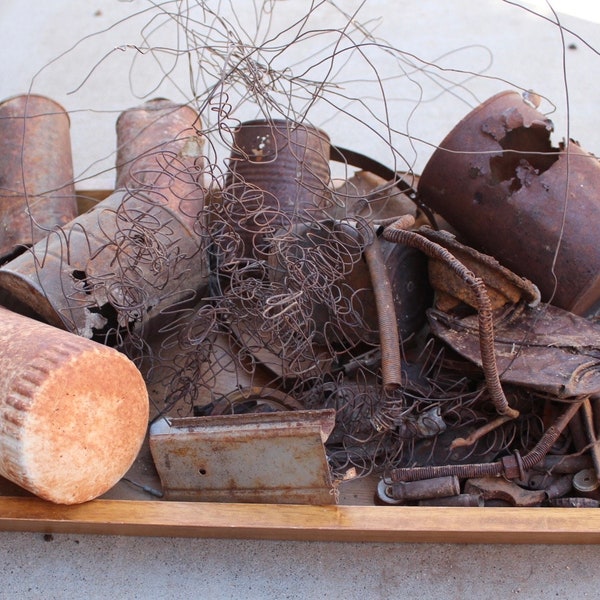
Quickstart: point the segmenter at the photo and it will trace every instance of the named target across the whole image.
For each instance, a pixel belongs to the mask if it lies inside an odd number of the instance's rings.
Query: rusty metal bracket
[[[162,419],[154,423],[150,429],[150,449],[162,483],[165,499],[172,500],[304,504],[324,505],[337,503],[337,491],[331,477],[323,444],[333,429],[336,411],[328,409],[309,411],[284,411],[269,413]]]

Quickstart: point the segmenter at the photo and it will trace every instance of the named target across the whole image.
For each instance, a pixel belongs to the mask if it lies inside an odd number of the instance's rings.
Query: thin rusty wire
[[[208,142],[203,167],[180,164],[173,155],[155,150],[161,184],[141,192],[135,188],[149,173],[133,173],[129,193],[150,208],[180,179],[193,180],[206,189],[207,197],[202,211],[193,211],[186,196],[179,197],[179,210],[194,223],[194,231],[210,261],[209,290],[189,289],[189,297],[175,301],[163,310],[165,318],[158,331],[135,330],[147,300],[142,283],[160,292],[173,275],[173,266],[186,259],[178,253],[178,238],[168,223],[158,223],[131,202],[124,202],[113,215],[122,227],[100,252],[116,247],[115,272],[83,276],[75,282],[73,295],[94,307],[88,295],[92,286],[107,289],[106,326],[95,328],[97,338],[126,352],[143,369],[154,403],[154,415],[203,413],[248,389],[273,391],[308,408],[334,407],[337,411],[336,427],[327,446],[331,465],[339,476],[353,466],[362,474],[399,466],[412,467],[416,460],[443,461],[450,452],[445,434],[471,431],[492,420],[496,411],[512,419],[461,450],[463,459],[507,451],[515,445],[532,449],[540,435],[541,403],[527,396],[516,409],[510,406],[494,363],[492,314],[483,284],[447,252],[410,230],[415,215],[393,215],[395,226],[376,212],[374,199],[405,181],[396,172],[405,171],[407,180],[413,179],[412,164],[398,149],[405,139],[414,142],[408,131],[401,131],[390,116],[392,106],[406,101],[393,91],[410,84],[416,92],[414,109],[423,101],[422,80],[429,79],[470,106],[478,101],[462,82],[477,73],[442,69],[377,38],[372,25],[333,2],[314,3],[285,31],[272,31],[270,17],[278,7],[271,1],[255,2],[256,32],[240,20],[232,3],[170,1],[156,3],[139,42],[118,48],[138,59],[154,58],[159,76],[181,89],[166,59],[174,56],[189,63],[187,99],[206,121],[201,132]],[[366,166],[387,179],[372,196],[336,191],[330,180],[321,180],[315,197],[329,201],[323,214],[321,202],[293,216],[282,210],[282,202],[251,182],[227,181],[234,138],[247,108],[253,118],[312,124],[317,106],[326,107],[317,124],[325,128],[334,116],[355,133],[357,145],[370,138],[384,146],[388,171],[380,171],[376,160]],[[399,336],[392,314],[389,285],[378,250],[380,226],[383,239],[411,245],[448,263],[477,296],[484,384],[431,338],[418,331],[408,340]],[[381,340],[375,341],[367,319],[367,285],[353,286],[347,278],[367,261],[375,299]],[[152,41],[171,23],[184,33],[182,47],[168,48]],[[333,148],[331,158],[340,162],[348,179],[355,151]],[[353,57],[368,67],[373,81],[354,81]],[[325,29],[314,24],[324,10],[342,24]],[[304,44],[310,49],[301,59],[287,60],[289,49]],[[60,261],[69,263],[69,233],[63,233]],[[388,60],[395,66],[390,77],[380,73],[378,65]],[[149,265],[152,282],[140,281],[140,264]],[[422,209],[411,185],[404,185],[406,195]],[[91,245],[92,231],[83,231],[84,245]],[[189,282],[185,273],[179,278],[183,288]]]

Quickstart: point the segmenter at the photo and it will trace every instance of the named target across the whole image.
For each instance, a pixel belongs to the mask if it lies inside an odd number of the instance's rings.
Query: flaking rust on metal
[[[49,98],[32,94],[15,96],[0,102],[0,264],[22,253],[33,244],[45,238],[50,231],[67,223],[77,215],[77,206],[74,186],[71,147],[69,135],[70,119],[64,108]]]
[[[170,318],[169,307],[195,302],[206,289],[208,278],[208,261],[201,234],[204,192],[200,179],[203,166],[202,141],[192,126],[200,117],[191,108],[164,101],[158,102],[149,101],[139,109],[130,109],[121,114],[119,155],[121,162],[117,183],[120,187],[107,198],[33,246],[30,250],[0,268],[0,295],[18,303],[37,314],[50,324],[103,343],[110,343],[133,332],[148,336]],[[138,140],[127,126],[132,111],[139,121],[141,112],[149,123]]]
[[[480,494],[486,500],[499,500],[507,502],[510,506],[525,507],[540,506],[546,498],[546,494],[544,490],[528,490],[524,489],[513,482],[499,477],[471,478],[465,484],[465,492],[471,494]]]
[[[335,411],[326,409],[311,411],[286,411],[232,415],[157,420],[150,428],[150,449],[161,480],[165,498],[171,500],[303,504],[335,504],[337,500],[337,489],[332,480],[323,444],[334,427]]]
[[[493,309],[499,308],[508,304],[516,304],[522,300],[533,306],[537,306],[540,301],[540,293],[535,285],[502,266],[494,257],[481,253],[470,247],[461,244],[454,235],[446,231],[435,231],[427,227],[421,227],[417,231],[421,235],[447,249],[464,265],[478,277],[482,279],[486,287]],[[457,275],[440,260],[430,259],[428,265],[430,282],[436,293],[435,303],[437,308],[448,311],[454,309],[461,301],[476,309],[477,303],[473,293]]]
[[[597,347],[600,331],[598,324],[553,306],[527,307],[516,305],[495,318],[495,334],[494,349],[498,367],[502,381],[548,393],[559,398],[564,398],[598,394],[600,387],[600,351]],[[457,318],[433,309],[429,312],[431,329],[435,335],[446,342],[459,354],[480,365],[478,327],[476,319],[472,316]]]
[[[600,184],[600,162],[571,139],[554,148],[549,138],[554,125],[529,102],[514,92],[504,92],[489,99],[470,113],[448,134],[425,167],[419,183],[419,195],[422,201],[440,214],[459,231],[466,243],[498,259],[500,263],[537,285],[543,300],[584,316],[596,311],[600,302],[600,260],[596,251],[596,224],[600,218],[600,206],[596,192]]]

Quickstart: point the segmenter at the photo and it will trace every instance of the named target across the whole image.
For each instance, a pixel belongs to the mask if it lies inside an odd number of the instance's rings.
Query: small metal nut
[[[523,467],[522,460],[519,452],[515,450],[514,454],[503,457],[501,459],[504,477],[510,480],[517,479],[521,480],[525,479],[525,473]]]

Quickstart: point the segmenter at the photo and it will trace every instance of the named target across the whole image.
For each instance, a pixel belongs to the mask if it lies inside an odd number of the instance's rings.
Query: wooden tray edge
[[[580,508],[456,508],[361,506],[311,506],[272,504],[243,504],[109,500],[97,500],[74,506],[57,505],[36,498],[2,497],[0,501],[0,531],[148,536],[282,540],[365,542],[523,544],[600,544],[600,511]]]

